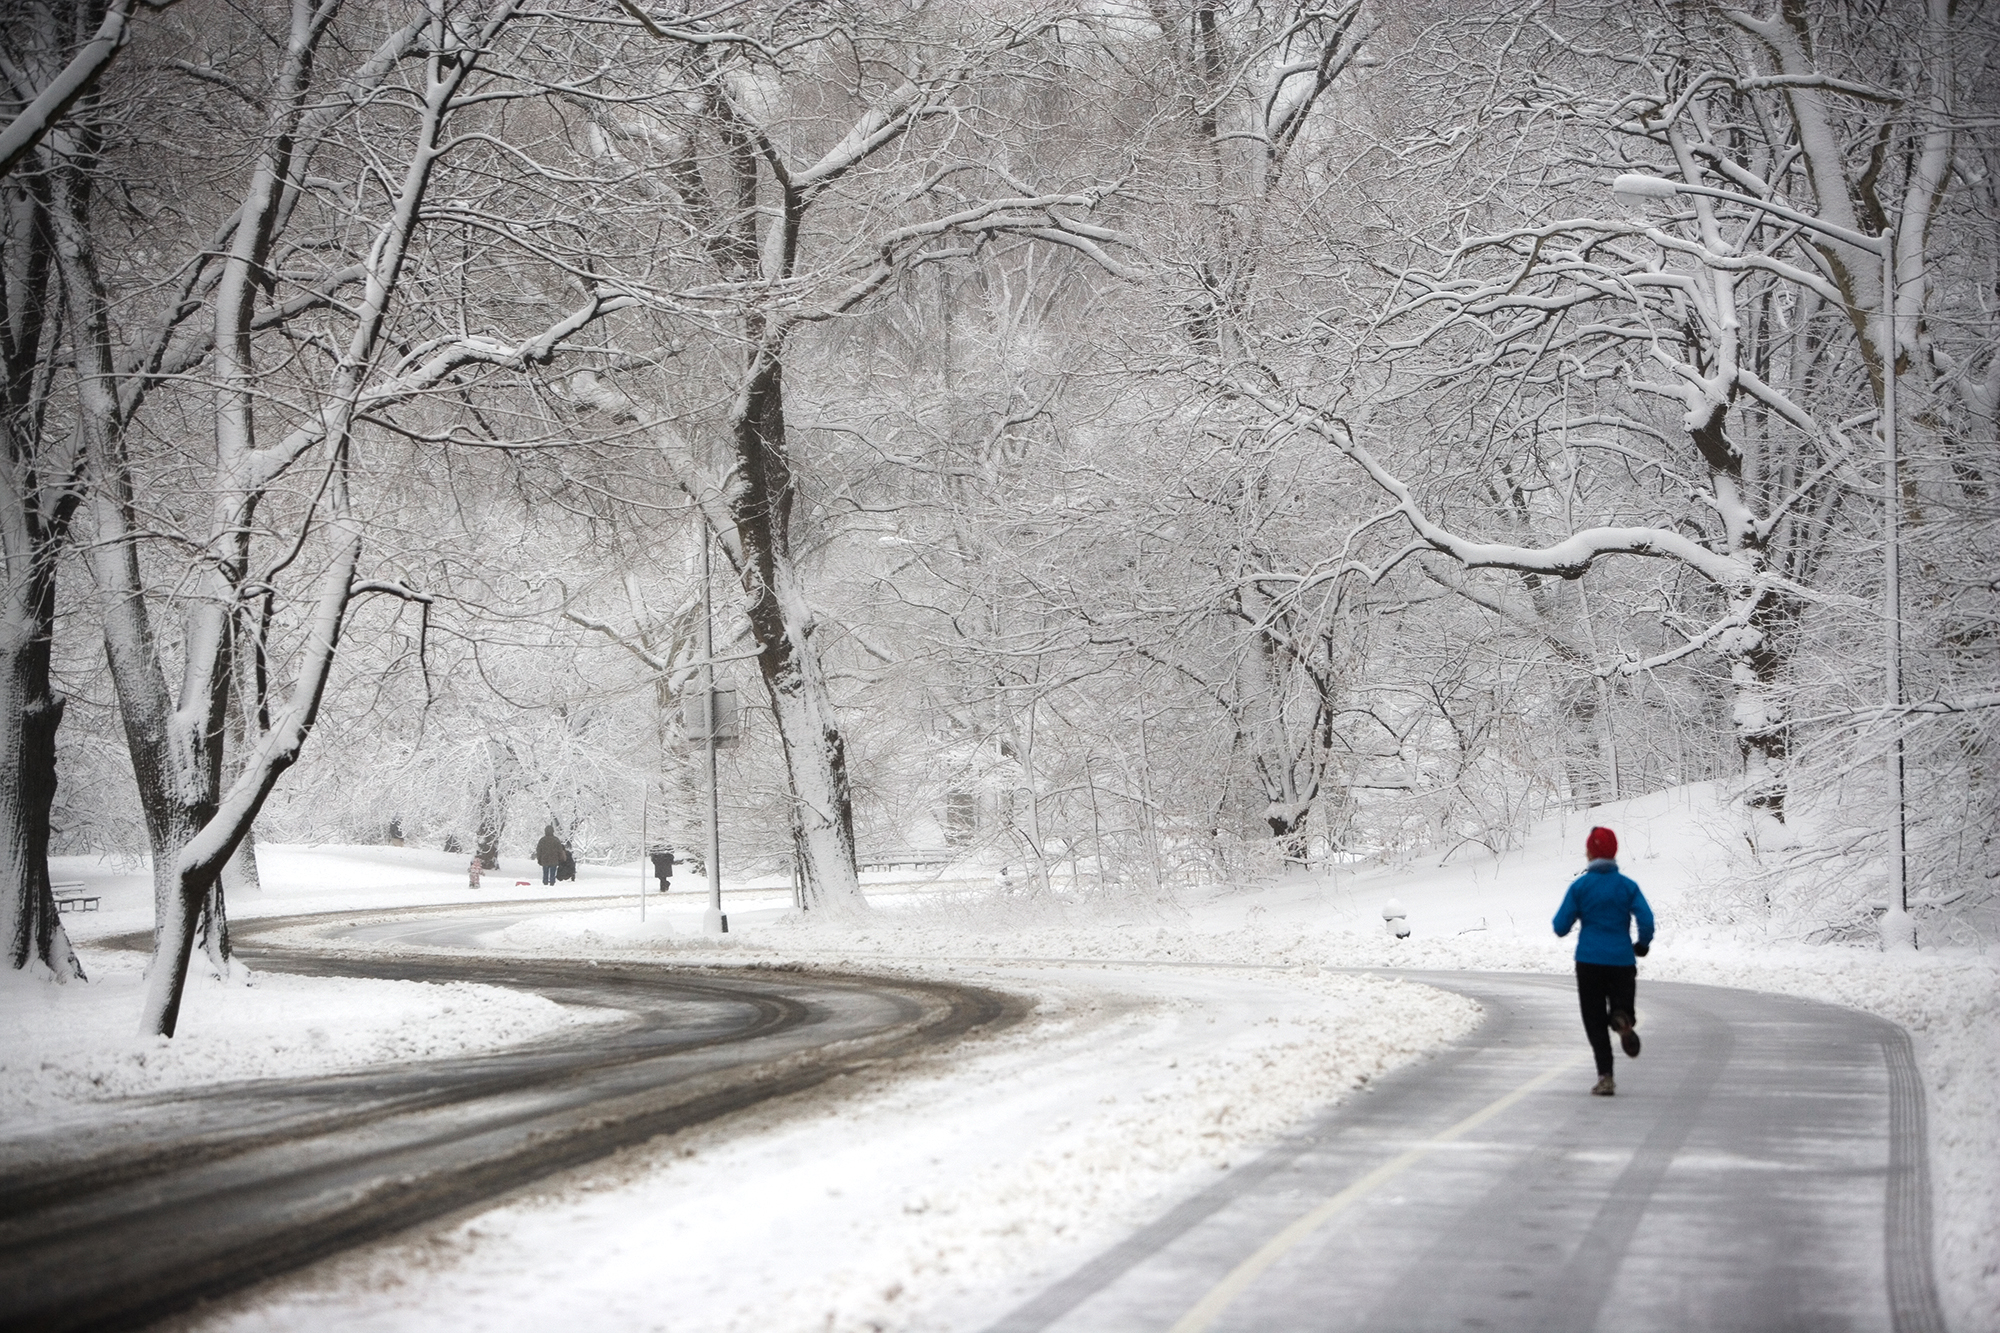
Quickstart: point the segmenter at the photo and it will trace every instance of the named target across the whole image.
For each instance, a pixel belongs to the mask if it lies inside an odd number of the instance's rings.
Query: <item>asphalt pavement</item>
[[[1269,1333],[1279,1330],[1433,1333],[1466,1329],[1558,1333],[1713,1330],[1944,1333],[1931,1272],[1921,1087],[1904,1031],[1856,1011],[1761,993],[1641,981],[1639,1060],[1618,1057],[1616,1097],[1588,1096],[1594,1076],[1569,978],[1497,974],[1404,974],[1475,998],[1488,1012],[1483,1027],[1439,1055],[1388,1076],[1002,1318],[988,1333]]]

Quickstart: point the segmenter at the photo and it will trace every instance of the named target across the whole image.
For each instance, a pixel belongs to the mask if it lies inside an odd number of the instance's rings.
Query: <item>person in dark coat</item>
[[[661,893],[668,892],[675,863],[674,855],[671,848],[663,848],[651,852],[650,857],[653,870]]]
[[[1647,956],[1655,929],[1653,913],[1638,885],[1620,873],[1616,862],[1617,838],[1609,828],[1592,827],[1586,839],[1589,868],[1571,884],[1552,925],[1557,937],[1565,937],[1580,920],[1582,924],[1574,959],[1583,1022],[1599,1075],[1591,1094],[1610,1097],[1615,1094],[1610,1033],[1616,1031],[1626,1056],[1636,1059],[1642,1051],[1635,1018],[1636,958]],[[1634,919],[1639,927],[1636,945],[1630,934]]]
[[[569,855],[568,850],[557,836],[552,825],[545,825],[544,833],[536,845],[535,854],[537,862],[542,867],[542,881],[545,886],[552,886],[557,882],[558,870]]]

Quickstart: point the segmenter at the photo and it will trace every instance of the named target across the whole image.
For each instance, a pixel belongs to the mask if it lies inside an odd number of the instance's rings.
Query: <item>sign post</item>
[[[707,870],[710,902],[704,916],[704,932],[713,936],[728,933],[727,916],[722,912],[717,749],[726,726],[732,735],[734,730],[735,691],[719,692],[715,689],[710,558],[712,534],[705,532],[701,558],[703,617],[703,652],[702,687],[699,697],[687,701],[695,706],[684,708],[684,727],[692,740],[698,736],[704,747],[708,789],[707,834]],[[726,693],[728,717],[723,716],[721,707]]]

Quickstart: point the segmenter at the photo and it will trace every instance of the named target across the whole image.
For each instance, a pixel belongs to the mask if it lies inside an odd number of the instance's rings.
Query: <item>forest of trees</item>
[[[171,1035],[189,968],[227,966],[227,891],[255,884],[255,839],[389,841],[516,856],[552,820],[585,857],[635,857],[643,807],[693,847],[700,779],[682,708],[701,679],[702,552],[713,553],[717,679],[741,691],[746,735],[723,756],[728,861],[798,873],[809,909],[859,912],[858,862],[921,846],[1026,866],[1034,891],[1147,893],[1313,866],[1508,847],[1542,814],[1707,781],[1730,794],[1743,877],[1715,906],[1796,938],[1961,941],[1994,930],[2000,868],[2000,15],[1978,0],[1494,0],[728,0],[523,7],[514,0],[24,0],[0,10],[0,539],[7,579],[0,619],[0,916],[13,968],[80,976],[50,890],[51,853],[146,855],[157,905],[145,1027]],[[1902,837],[1913,922],[1894,887]]]

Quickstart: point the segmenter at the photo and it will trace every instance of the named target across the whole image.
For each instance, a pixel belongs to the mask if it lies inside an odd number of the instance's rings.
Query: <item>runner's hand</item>
[[[1634,945],[1634,951],[1635,955],[1642,958],[1648,955],[1650,948],[1650,943],[1639,943]]]

